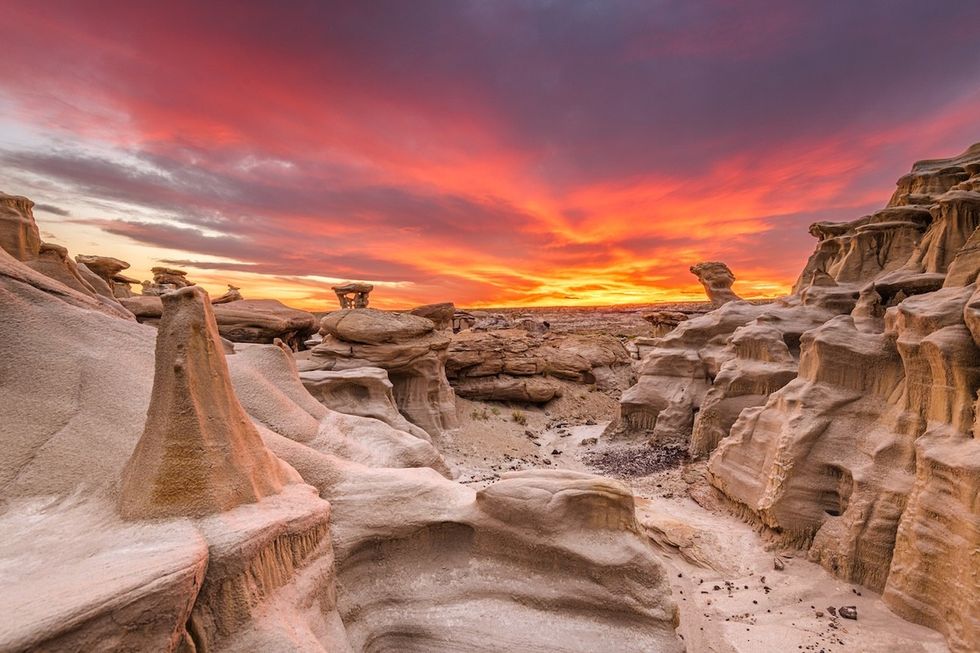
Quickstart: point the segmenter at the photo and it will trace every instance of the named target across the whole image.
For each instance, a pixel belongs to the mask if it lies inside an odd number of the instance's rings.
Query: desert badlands
[[[963,653],[980,649],[980,289],[980,144],[957,157],[915,163],[882,209],[849,222],[812,224],[816,245],[789,297],[746,302],[733,292],[734,273],[723,262],[688,262],[710,301],[701,304],[653,307],[464,311],[446,302],[397,313],[369,307],[370,285],[353,283],[336,290],[344,308],[314,315],[269,299],[250,299],[234,286],[212,298],[181,270],[156,267],[152,281],[133,279],[112,252],[78,253],[42,241],[29,198],[0,195],[0,651],[243,651],[812,652]]]

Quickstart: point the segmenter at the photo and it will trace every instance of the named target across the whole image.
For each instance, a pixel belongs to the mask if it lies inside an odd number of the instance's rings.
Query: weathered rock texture
[[[317,330],[315,315],[289,307],[276,300],[237,300],[231,299],[226,302],[214,304],[212,309],[217,323],[219,332],[222,337],[233,342],[265,344],[271,344],[278,338],[294,350],[304,349],[306,340]],[[158,324],[163,312],[162,295],[143,295],[118,299],[141,323]]]
[[[116,301],[109,286],[100,278],[83,265],[77,265],[68,255],[67,249],[59,245],[41,242],[38,228],[33,215],[33,202],[29,199],[0,192],[0,249],[14,259],[58,282],[57,287],[63,286],[96,299],[106,312],[127,320],[133,320],[133,315]]]
[[[155,267],[151,269],[153,276],[152,281],[142,281],[142,294],[146,296],[159,296],[168,292],[195,284],[187,279],[187,272],[182,270],[163,267]]]
[[[408,421],[399,411],[394,396],[393,387],[384,368],[363,367],[336,371],[313,370],[300,373],[300,377],[306,390],[327,407],[342,413],[378,419],[395,428],[409,433],[427,441],[431,438],[425,430]]]
[[[594,385],[601,390],[621,390],[629,385],[631,378],[629,354],[619,340],[610,336],[564,336],[534,333],[517,328],[486,331],[467,330],[454,335],[450,345],[446,368],[450,381],[459,396],[472,399],[520,401],[534,403],[544,403],[560,395],[562,387],[558,380]]]
[[[735,276],[725,263],[712,261],[699,263],[691,267],[690,271],[696,276],[704,288],[710,302],[715,306],[720,306],[730,301],[735,301],[741,299],[731,288],[735,280]]]
[[[417,307],[411,310],[411,314],[426,318],[432,321],[435,325],[436,329],[443,330],[453,328],[453,321],[456,314],[455,305],[449,301],[442,303],[430,304]]]
[[[218,297],[212,298],[211,302],[213,305],[229,303],[235,301],[240,301],[244,299],[238,287],[228,284],[227,288],[228,288],[227,292]]]
[[[371,418],[346,415],[376,427],[345,435],[336,414],[304,390],[290,353],[278,345],[237,345],[223,369],[215,324],[200,290],[186,288],[163,300],[184,306],[156,329],[107,315],[97,300],[33,270],[4,251],[0,253],[0,487],[0,568],[0,604],[8,606],[0,633],[0,650],[295,651],[492,651],[684,650],[675,632],[676,610],[652,546],[636,523],[632,496],[623,484],[582,474],[538,472],[513,475],[479,492],[448,480],[430,467],[405,468],[408,457],[432,451],[430,443]],[[282,486],[235,494],[220,513],[210,501],[202,516],[168,520],[119,519],[114,506],[129,503],[139,468],[149,487],[171,488],[134,448],[164,430],[168,443],[189,439],[155,417],[167,394],[198,401],[186,408],[199,419],[185,424],[196,442],[215,436],[240,441],[243,408],[262,442],[249,435],[249,454],[215,462],[226,478],[254,477],[265,460],[275,464]],[[154,360],[154,339],[161,341],[162,358]],[[191,383],[207,377],[216,390]],[[178,409],[169,416],[179,424],[186,416]]]
[[[130,264],[115,258],[95,255],[78,255],[74,258],[79,266],[84,266],[106,284],[111,293],[115,296],[115,285],[118,283],[126,288],[121,296],[131,296],[131,292],[128,292],[129,284],[135,282],[121,274],[122,270],[128,269]]]
[[[369,296],[375,287],[371,284],[360,282],[349,282],[334,286],[332,288],[337,296],[341,309],[360,308],[367,308],[369,303]]]
[[[252,503],[281,490],[283,481],[278,462],[265,448],[257,432],[235,397],[207,293],[195,285],[163,295],[164,312],[158,329],[153,390],[143,433],[123,472],[120,511],[128,519],[198,516],[229,510],[244,503]]]
[[[685,321],[658,342],[642,363],[639,382],[623,396],[623,422],[633,431],[645,429],[656,438],[688,443],[694,456],[710,454],[709,479],[742,515],[789,544],[805,548],[809,557],[845,580],[873,587],[897,613],[945,633],[953,651],[974,651],[980,644],[980,529],[980,456],[977,396],[980,387],[980,303],[975,285],[980,266],[976,250],[980,217],[980,145],[957,158],[917,163],[899,186],[886,208],[848,223],[817,223],[810,228],[819,241],[791,296],[765,307],[732,301],[714,312]]]
[[[446,332],[436,330],[433,322],[426,318],[404,313],[393,313],[369,309],[349,309],[330,313],[321,320],[322,342],[313,348],[305,371],[313,369],[332,371],[366,367],[378,367],[387,371],[399,410],[407,419],[433,436],[439,436],[456,425],[455,396],[446,377],[445,364],[450,338]]]

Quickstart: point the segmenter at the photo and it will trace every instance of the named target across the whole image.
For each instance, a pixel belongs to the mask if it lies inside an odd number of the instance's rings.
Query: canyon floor
[[[625,481],[635,494],[638,520],[657,547],[661,561],[668,570],[671,588],[680,610],[680,632],[690,652],[755,653],[762,651],[941,653],[949,650],[941,633],[910,623],[891,612],[876,593],[859,585],[843,582],[807,559],[804,552],[776,547],[717,502],[704,476],[704,462],[691,462],[673,447],[651,447],[639,440],[622,441],[602,435],[618,409],[618,398],[580,385],[568,384],[564,395],[542,407],[510,402],[456,400],[460,429],[436,445],[464,484],[480,487],[490,484],[506,472],[537,468],[579,470]],[[841,606],[857,606],[857,621],[830,614]]]
[[[508,472],[532,469],[567,469],[615,478],[628,484],[635,496],[638,520],[658,549],[660,560],[669,571],[670,586],[680,609],[680,632],[690,652],[755,653],[762,651],[941,653],[949,650],[941,633],[906,621],[889,610],[878,594],[860,585],[843,582],[818,565],[808,561],[805,552],[776,545],[725,508],[705,477],[705,461],[692,461],[682,447],[650,445],[641,437],[618,438],[604,432],[619,414],[619,394],[573,383],[563,383],[563,395],[542,406],[518,402],[482,401],[456,398],[459,429],[435,444],[463,484],[486,487]],[[548,322],[551,332],[584,336],[603,334],[627,340],[652,336],[650,322],[640,317],[653,311],[709,311],[706,301],[625,306],[569,308],[487,309],[510,320],[529,319]],[[857,621],[834,614],[842,606],[856,606]]]

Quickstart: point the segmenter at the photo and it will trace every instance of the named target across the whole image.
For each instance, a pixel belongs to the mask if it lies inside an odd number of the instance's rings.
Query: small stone
[[[824,612],[819,610],[815,612],[817,618],[821,618],[824,616]]]
[[[840,616],[844,618],[853,620],[857,620],[857,610],[856,606],[841,606],[838,610]]]
[[[555,449],[550,453],[553,455],[561,455],[562,452],[559,450]]]
[[[780,557],[775,557],[773,562],[775,570],[781,571],[785,569],[785,564]]]
[[[826,608],[827,612],[831,615],[833,616],[837,616],[837,612],[835,607],[830,606]]]
[[[580,442],[580,446],[589,446],[597,444],[597,437],[588,437],[590,438],[585,438]]]

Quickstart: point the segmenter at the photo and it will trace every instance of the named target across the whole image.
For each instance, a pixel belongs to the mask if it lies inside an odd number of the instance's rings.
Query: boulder
[[[431,320],[408,313],[387,312],[374,309],[346,309],[327,314],[320,322],[320,335],[329,335],[348,342],[366,344],[377,344],[401,342],[421,337],[434,331],[435,325]]]
[[[454,317],[456,316],[456,310],[454,304],[450,302],[430,304],[413,308],[410,312],[411,314],[431,320],[434,324],[436,329],[443,330],[452,329]]]

